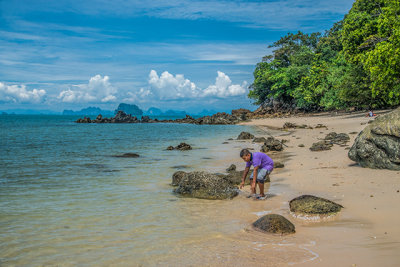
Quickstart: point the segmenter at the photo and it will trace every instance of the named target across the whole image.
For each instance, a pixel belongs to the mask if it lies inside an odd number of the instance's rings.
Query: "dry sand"
[[[348,158],[346,147],[334,145],[331,150],[315,152],[309,150],[312,144],[325,137],[329,132],[346,133],[350,136],[349,148],[352,144],[357,135],[352,132],[360,132],[372,118],[365,117],[365,113],[340,114],[324,114],[284,118],[257,119],[243,124],[256,126],[263,131],[266,138],[271,131],[276,138],[288,140],[284,152],[274,153],[267,153],[274,158],[281,157],[286,157],[284,169],[276,169],[271,176],[271,183],[268,189],[269,198],[261,204],[257,203],[257,207],[247,207],[256,210],[263,206],[265,210],[284,215],[296,225],[296,233],[294,239],[305,241],[302,247],[307,255],[304,261],[296,261],[295,266],[400,266],[400,172],[396,171],[362,168]],[[293,217],[288,211],[288,201],[303,194],[310,194],[326,198],[345,206],[339,215],[326,221],[320,222],[312,222]],[[291,122],[299,125],[304,124],[314,127],[318,124],[325,124],[328,128],[298,129],[283,131],[272,131],[276,129],[282,127],[285,122]],[[292,256],[287,260],[282,260],[288,264],[294,260]],[[252,222],[255,218],[248,218],[248,224]],[[263,136],[262,132],[258,132],[255,136]],[[255,144],[255,152],[260,150]],[[244,191],[250,191],[248,185]],[[305,147],[298,147],[301,143]],[[246,201],[243,196],[241,202]]]

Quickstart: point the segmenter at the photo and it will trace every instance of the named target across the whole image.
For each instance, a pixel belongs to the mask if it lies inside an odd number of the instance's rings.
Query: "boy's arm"
[[[240,188],[243,188],[246,178],[250,168],[248,167],[246,167],[243,174],[242,179],[242,181],[240,185]]]

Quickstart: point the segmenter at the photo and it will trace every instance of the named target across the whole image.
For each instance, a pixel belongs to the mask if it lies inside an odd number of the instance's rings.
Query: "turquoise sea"
[[[229,138],[236,138],[241,131],[248,129],[244,126],[193,125],[187,124],[76,124],[77,116],[23,115],[0,115],[0,266],[113,266],[198,265],[211,248],[207,247],[207,240],[242,230],[244,226],[228,216],[223,216],[220,212],[233,205],[231,201],[214,201],[180,198],[172,193],[171,176],[176,171],[208,170],[214,172],[221,172],[227,167],[224,158],[233,158],[237,155],[226,155],[233,149],[235,144],[221,144]],[[190,151],[166,151],[169,145],[177,146],[181,142],[189,143],[194,149]],[[140,158],[122,158],[113,156],[130,152],[139,154]],[[194,251],[199,251],[198,256],[194,255]]]

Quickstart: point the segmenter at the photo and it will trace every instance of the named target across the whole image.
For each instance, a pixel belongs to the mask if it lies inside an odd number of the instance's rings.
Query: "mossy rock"
[[[378,117],[374,120],[361,132],[360,132],[348,153],[350,159],[359,163],[363,167],[378,169],[400,170],[400,108],[397,109],[387,114]]]
[[[237,187],[223,177],[214,174],[203,172],[195,171],[197,172],[190,172],[183,176],[183,179],[179,183],[178,187],[173,191],[177,194],[187,197],[191,197],[205,199],[210,199],[214,200],[219,199],[227,199],[232,198],[238,195],[238,191]]]
[[[284,217],[280,215],[276,214],[269,214],[260,218],[256,221],[253,224],[254,227],[259,230],[270,233],[287,234],[295,233],[295,226],[288,220]]]
[[[303,195],[293,199],[289,203],[290,211],[297,214],[316,215],[329,215],[337,213],[344,207],[341,205],[326,199],[310,195]]]

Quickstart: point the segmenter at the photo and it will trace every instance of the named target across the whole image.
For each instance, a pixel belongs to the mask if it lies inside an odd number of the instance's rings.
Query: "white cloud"
[[[185,79],[183,74],[172,75],[167,70],[159,76],[155,70],[151,70],[149,77],[149,84],[150,88],[146,90],[142,88],[140,92],[134,96],[138,97],[139,96],[143,98],[152,95],[158,96],[160,100],[173,100],[187,98],[195,98],[214,97],[225,98],[235,96],[244,95],[247,90],[247,82],[243,82],[243,85],[236,84],[232,84],[232,82],[228,75],[220,71],[216,72],[218,73],[215,84],[209,85],[206,89],[202,89],[196,86],[196,84],[188,79]]]
[[[206,96],[211,96],[226,97],[242,95],[246,93],[247,82],[243,82],[242,86],[237,84],[232,84],[232,82],[228,75],[220,71],[218,71],[218,76],[217,76],[215,84],[213,85],[208,86],[202,93]]]
[[[115,102],[118,98],[114,95],[117,93],[117,89],[111,85],[109,81],[109,77],[107,76],[96,75],[96,76],[90,78],[88,84],[75,85],[68,89],[61,92],[57,97],[63,102],[73,103],[92,102],[102,102],[104,103],[109,102]]]
[[[36,89],[30,90],[32,91],[27,90],[25,85],[7,85],[1,82],[0,83],[0,102],[23,103],[39,103],[43,101],[46,94],[46,91],[42,89]]]
[[[174,75],[170,74],[168,71],[164,71],[159,77],[155,70],[151,70],[149,77],[149,84],[151,89],[154,94],[158,96],[161,100],[168,99],[177,99],[191,97],[195,97],[199,95],[199,90],[194,83],[189,80],[184,78],[184,75],[180,74]]]

